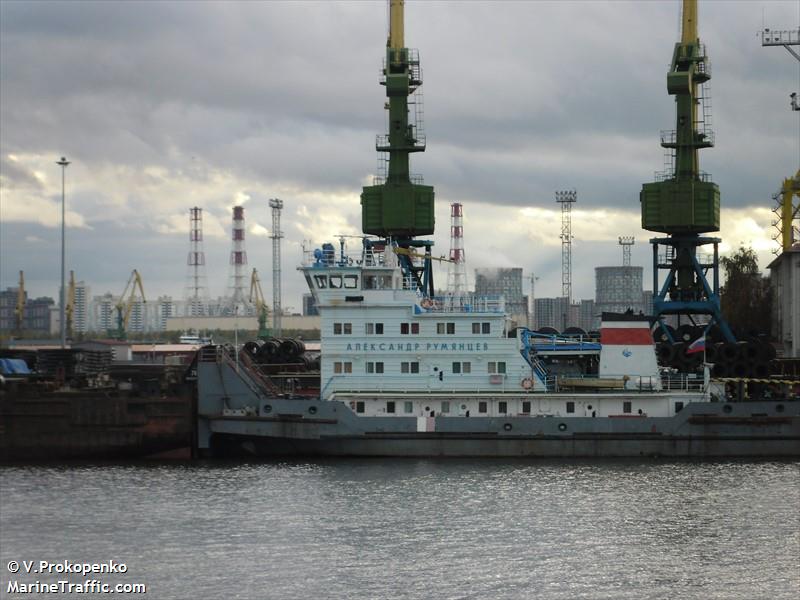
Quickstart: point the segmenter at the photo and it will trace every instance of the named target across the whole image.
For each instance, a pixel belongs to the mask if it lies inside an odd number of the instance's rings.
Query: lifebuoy
[[[527,390],[532,388],[533,384],[533,382],[531,378],[526,378],[522,380],[521,384],[523,388]]]
[[[420,305],[421,303],[422,308],[428,309],[432,307],[433,303],[431,299],[429,298],[425,298],[421,301]]]

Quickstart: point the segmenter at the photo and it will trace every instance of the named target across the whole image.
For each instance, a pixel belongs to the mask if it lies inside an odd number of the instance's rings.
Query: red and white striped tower
[[[251,307],[246,287],[247,279],[247,255],[245,249],[245,225],[244,208],[236,205],[233,209],[232,226],[232,248],[230,258],[228,298],[225,311],[231,314],[249,314]]]
[[[448,295],[457,296],[466,296],[468,291],[463,232],[463,208],[461,203],[453,203],[451,206],[451,230],[450,261],[448,270],[447,291]]]
[[[188,316],[205,316],[208,311],[208,291],[206,282],[205,263],[205,257],[203,247],[202,209],[194,206],[190,211],[190,249],[187,259],[188,273],[184,296],[186,303],[186,311]]]

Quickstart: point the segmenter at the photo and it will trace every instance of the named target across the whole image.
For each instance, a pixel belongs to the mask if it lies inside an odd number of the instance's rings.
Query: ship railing
[[[429,312],[440,313],[503,313],[505,310],[505,301],[504,296],[481,296],[459,295],[445,295],[443,296],[434,296],[430,298],[430,305],[425,307]]]
[[[678,391],[701,392],[705,390],[705,383],[703,378],[687,374],[671,373],[661,375],[662,389],[666,391]]]
[[[240,379],[257,395],[273,395],[281,393],[276,385],[261,373],[247,352],[239,352],[238,362],[234,353],[237,352],[232,348],[227,348],[219,345],[216,349],[216,361],[227,366],[236,372]]]

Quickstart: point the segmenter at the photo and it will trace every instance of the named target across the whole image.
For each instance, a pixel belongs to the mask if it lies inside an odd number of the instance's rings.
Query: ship
[[[314,296],[321,316],[320,395],[313,397],[282,391],[256,363],[229,346],[205,346],[198,352],[198,450],[202,455],[435,456],[484,457],[800,457],[800,399],[797,385],[781,398],[737,402],[729,384],[712,380],[708,364],[702,373],[678,373],[658,367],[651,316],[604,313],[598,339],[541,334],[513,324],[502,297],[428,295],[408,276],[399,259],[401,248],[365,239],[357,256],[335,253],[331,244],[307,253],[300,268]]]
[[[126,459],[149,457],[189,458],[193,446],[195,385],[185,365],[113,363],[110,351],[73,348],[55,348],[26,352],[4,351],[0,363],[0,463],[43,461]]]
[[[387,170],[361,191],[362,235],[360,247],[349,252],[346,237],[305,250],[299,268],[315,301],[321,320],[319,392],[298,394],[239,348],[209,345],[198,351],[197,452],[202,455],[249,455],[517,457],[800,457],[800,405],[797,382],[773,384],[769,395],[719,377],[728,371],[704,362],[698,370],[694,352],[702,343],[689,345],[685,372],[659,366],[654,336],[673,344],[666,315],[705,324],[702,340],[716,326],[736,360],[747,361],[720,311],[717,245],[721,240],[704,235],[719,229],[719,188],[698,170],[697,150],[714,145],[708,130],[698,131],[698,90],[710,77],[705,49],[697,37],[697,0],[684,0],[681,40],[676,46],[667,80],[669,93],[677,96],[677,131],[661,139],[675,161],[670,170],[641,191],[643,228],[669,236],[654,239],[654,271],[669,270],[664,286],[654,285],[654,315],[603,313],[598,338],[545,334],[517,326],[507,313],[504,298],[434,291],[432,241],[424,238],[434,233],[434,189],[409,171],[409,154],[426,150],[418,95],[423,80],[417,51],[404,47],[403,0],[390,0],[389,36],[381,80],[386,89],[389,133],[377,136],[376,147]],[[714,243],[713,262],[700,262],[697,248]],[[666,247],[664,261],[658,261],[658,244]]]

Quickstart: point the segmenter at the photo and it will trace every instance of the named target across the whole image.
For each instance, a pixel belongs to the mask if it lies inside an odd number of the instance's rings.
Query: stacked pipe
[[[733,343],[707,341],[705,352],[686,353],[691,343],[691,337],[689,341],[678,341],[671,343],[660,338],[656,346],[656,354],[660,365],[674,368],[682,372],[692,372],[701,367],[705,355],[705,361],[714,365],[712,372],[713,377],[758,378],[767,378],[770,374],[770,362],[775,356],[775,350],[769,342],[755,338]],[[682,340],[681,328],[677,328],[676,339]]]
[[[294,338],[272,338],[265,340],[257,340],[244,343],[244,349],[258,364],[289,364],[298,365],[307,370],[319,370],[320,366],[319,353],[308,353],[302,340]]]

